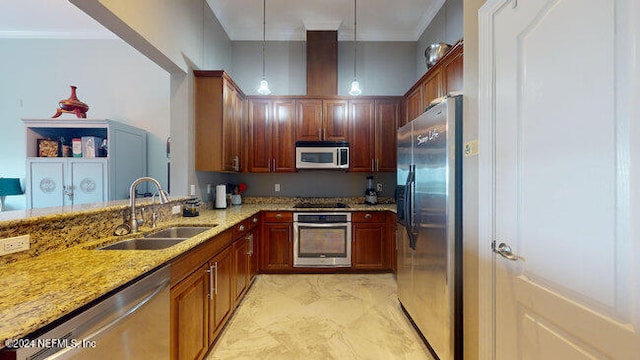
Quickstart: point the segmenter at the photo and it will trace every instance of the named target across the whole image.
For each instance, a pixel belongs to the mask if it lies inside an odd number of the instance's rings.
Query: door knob
[[[508,244],[504,243],[500,243],[496,248],[496,244],[495,240],[492,244],[492,248],[494,252],[509,260],[514,261],[523,260],[525,259],[521,257],[513,254],[511,248]]]

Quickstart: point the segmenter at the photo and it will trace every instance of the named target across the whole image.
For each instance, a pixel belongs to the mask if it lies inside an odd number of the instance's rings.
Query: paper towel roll
[[[222,209],[227,207],[226,194],[226,185],[218,185],[217,184],[216,189],[215,208]]]

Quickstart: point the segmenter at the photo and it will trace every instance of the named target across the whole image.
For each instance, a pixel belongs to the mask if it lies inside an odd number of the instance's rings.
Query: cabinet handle
[[[371,219],[372,217],[372,215],[368,213],[363,217],[366,219]]]
[[[238,228],[239,231],[244,231],[245,230],[245,226],[244,225],[240,225]]]
[[[253,223],[258,223],[259,219],[256,217],[255,216],[252,220]]]
[[[323,140],[326,140],[327,139],[326,132],[326,128],[324,128],[323,131]]]
[[[275,215],[276,220],[277,219],[281,219],[283,217],[282,214],[279,213]]]
[[[213,264],[215,265],[210,266],[208,270],[205,271],[209,274],[209,299],[213,299],[214,291],[214,278],[213,280],[214,274],[213,275],[214,271],[215,268],[216,278],[216,284],[217,282],[217,263]],[[217,288],[216,290],[216,295],[217,293]]]
[[[376,172],[380,171],[379,170],[379,160],[377,159],[375,159],[376,168]]]
[[[322,128],[318,128],[318,134],[319,140],[322,140]]]
[[[253,248],[253,238],[254,240],[253,234],[250,234],[247,238],[249,241],[250,245],[250,249],[247,255],[252,256],[254,251]]]
[[[268,172],[271,172],[271,159],[269,159],[268,162]]]
[[[371,170],[372,172],[376,171],[374,169],[374,159],[371,159]]]
[[[276,159],[273,159],[273,172],[277,172],[277,170]]]
[[[215,270],[214,277],[215,278],[214,281],[215,285],[214,290],[215,295],[219,294],[218,293],[217,284],[218,286],[218,263],[216,262],[213,267],[214,267],[214,272]]]
[[[72,185],[64,185],[64,194],[68,197],[69,201],[73,201],[73,189]]]

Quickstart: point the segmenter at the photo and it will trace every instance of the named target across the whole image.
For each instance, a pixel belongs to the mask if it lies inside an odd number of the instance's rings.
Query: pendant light
[[[357,96],[361,94],[362,90],[360,89],[360,85],[357,79],[356,72],[356,66],[357,44],[357,25],[356,18],[357,0],[354,0],[354,78],[351,84],[351,88],[349,94],[353,96]]]
[[[263,32],[262,55],[262,79],[260,82],[259,88],[257,90],[259,94],[264,95],[269,95],[271,92],[268,86],[268,83],[266,79],[265,72],[265,55],[266,33],[266,0],[263,0]]]

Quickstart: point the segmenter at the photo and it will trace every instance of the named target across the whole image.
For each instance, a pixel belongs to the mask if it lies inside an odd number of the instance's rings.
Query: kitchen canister
[[[215,205],[214,205],[216,209],[223,209],[227,208],[227,206],[226,185],[222,184],[216,186]]]

